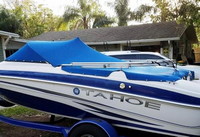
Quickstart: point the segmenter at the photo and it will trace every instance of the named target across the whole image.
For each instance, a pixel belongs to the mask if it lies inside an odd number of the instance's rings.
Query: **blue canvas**
[[[63,64],[70,64],[74,62],[124,62],[124,61],[108,56],[96,51],[85,44],[78,38],[67,41],[33,41],[29,42],[15,53],[6,59],[7,61],[11,61],[34,62],[47,62],[55,67],[60,66]],[[121,70],[125,73],[127,78],[131,80],[137,80],[160,81],[175,81],[182,78],[189,71],[178,71],[172,68],[166,67],[157,67],[153,66],[153,67],[149,66],[124,68],[84,68],[80,65],[81,66],[62,66],[62,70],[72,73],[84,74],[89,75],[103,76],[105,77],[109,76],[112,72]]]
[[[87,45],[82,42],[79,38],[75,38],[75,39],[67,41],[35,41],[29,42],[22,48],[12,55],[5,60],[10,61],[28,61],[37,62],[41,61],[43,62],[45,61],[49,63],[53,66],[58,66],[62,64],[69,64],[73,62],[122,62],[121,60],[111,57],[105,55],[98,52],[91,48]]]

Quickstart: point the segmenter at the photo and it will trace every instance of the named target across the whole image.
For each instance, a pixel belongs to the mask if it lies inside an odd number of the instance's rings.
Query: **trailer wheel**
[[[105,131],[101,128],[95,125],[91,124],[81,124],[79,125],[73,129],[72,130],[69,136],[70,137],[109,137]]]

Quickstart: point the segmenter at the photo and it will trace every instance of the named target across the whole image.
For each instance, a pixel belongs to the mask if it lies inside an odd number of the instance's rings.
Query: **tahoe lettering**
[[[87,96],[93,97],[96,98],[100,98],[109,100],[114,101],[124,102],[134,105],[142,105],[146,108],[157,110],[160,110],[161,106],[162,105],[154,102],[148,101],[144,101],[136,97],[131,97],[118,94],[110,93],[99,92],[92,90],[84,89],[80,90]]]

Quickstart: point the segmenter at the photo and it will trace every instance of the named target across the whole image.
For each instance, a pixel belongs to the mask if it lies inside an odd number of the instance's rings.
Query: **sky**
[[[32,0],[36,2],[35,3],[39,4],[43,4],[45,8],[46,7],[47,7],[51,9],[52,9],[55,15],[59,15],[61,16],[64,12],[65,8],[67,5],[72,6],[76,6],[77,4],[77,0]],[[102,7],[102,9],[108,13],[113,14],[114,10],[113,11],[111,10],[112,8],[108,6],[108,4],[106,3],[110,2],[114,3],[115,0],[94,0],[98,2],[99,2]],[[152,4],[151,0],[129,0],[130,6],[129,4],[130,8],[134,9],[138,7],[139,5],[144,4]],[[2,4],[7,3],[5,2],[9,0],[7,0],[0,0],[0,4]]]
[[[76,6],[77,4],[77,0],[34,0],[35,2],[39,4],[43,4],[44,6],[49,8],[52,9],[55,15],[62,15],[64,12],[65,8],[67,5]],[[111,9],[108,5],[107,3],[110,2],[114,3],[115,0],[97,0],[95,1],[99,2],[102,7],[102,9],[108,12],[109,13],[110,11],[111,15],[113,11],[109,10]],[[145,3],[150,3],[149,1],[151,0],[130,0],[130,7],[135,8],[136,8],[138,4],[139,5]]]
[[[56,15],[60,15],[63,14],[64,10],[66,5],[76,6],[77,4],[77,0],[56,0],[58,1],[52,0],[36,0],[34,1],[40,4],[42,4],[47,7],[48,7],[53,10]],[[108,11],[110,10],[108,9],[111,9],[108,5],[107,3],[110,2],[114,3],[115,0],[97,0],[95,1],[99,2],[102,7],[103,10]],[[149,3],[150,0],[130,0],[130,7],[134,8],[138,7],[136,6],[144,3]]]
[[[35,2],[39,4],[43,4],[45,8],[46,7],[47,7],[53,10],[54,14],[57,15],[62,16],[64,12],[65,8],[67,5],[72,6],[76,6],[77,4],[77,0],[34,0]],[[115,0],[96,0],[101,6],[102,10],[106,11],[107,15],[110,16],[115,16],[114,8],[111,8],[108,4],[108,2],[114,3]],[[150,5],[154,4],[150,1],[152,0],[129,0],[129,7],[133,10],[137,9],[137,7],[138,7],[142,4],[148,4]],[[129,25],[134,24],[142,24],[139,22],[135,21],[131,21],[130,23],[129,21]],[[143,23],[149,23],[150,21],[150,19],[148,19],[142,22]]]
[[[52,9],[53,13],[56,15],[62,16],[65,10],[65,7],[68,6],[76,6],[77,4],[77,0],[32,0],[37,4],[41,4],[45,7]],[[100,3],[99,4],[101,5],[102,10],[104,10],[107,14],[109,16],[113,16],[115,15],[114,10],[114,9],[109,6],[108,7],[108,2],[110,2],[114,3],[115,0],[94,0]],[[133,10],[140,6],[142,4],[147,4],[152,5],[152,4],[151,0],[129,0],[129,7]],[[7,0],[0,0],[0,4],[4,4]],[[146,22],[148,22],[147,20]]]

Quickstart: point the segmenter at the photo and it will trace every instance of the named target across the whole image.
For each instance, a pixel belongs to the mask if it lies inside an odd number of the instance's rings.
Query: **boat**
[[[174,60],[170,59],[163,55],[157,52],[138,51],[136,50],[129,50],[127,51],[110,51],[100,52],[102,53],[106,55],[107,55],[124,60],[132,62],[139,62],[149,64],[155,64],[163,66],[174,67],[177,65],[174,62]]]
[[[0,97],[0,107],[10,107],[14,106],[14,104],[9,102],[10,101],[7,101]]]
[[[174,62],[176,62],[176,61],[172,59],[170,59],[159,53],[155,52],[144,52],[132,50],[130,52],[130,50],[128,51],[112,51],[100,52],[106,55],[110,56],[127,61],[134,62],[138,62],[142,63],[146,65],[156,65],[169,67],[173,67],[179,70],[179,72],[184,73],[187,75],[189,73],[193,74],[193,75],[192,79],[196,81],[194,82],[200,82],[199,77],[200,79],[200,66],[196,65],[189,65],[189,64],[184,66],[184,65],[181,66]]]
[[[25,106],[51,114],[80,120],[91,117],[104,119],[116,127],[129,129],[133,129],[162,134],[180,136],[200,136],[200,85],[190,80],[191,74],[182,74],[175,68],[158,66],[154,67],[138,65],[134,62],[126,62],[100,53],[94,50],[84,43],[78,38],[66,41],[31,41],[27,43],[19,50],[0,63],[0,97],[15,104]]]

